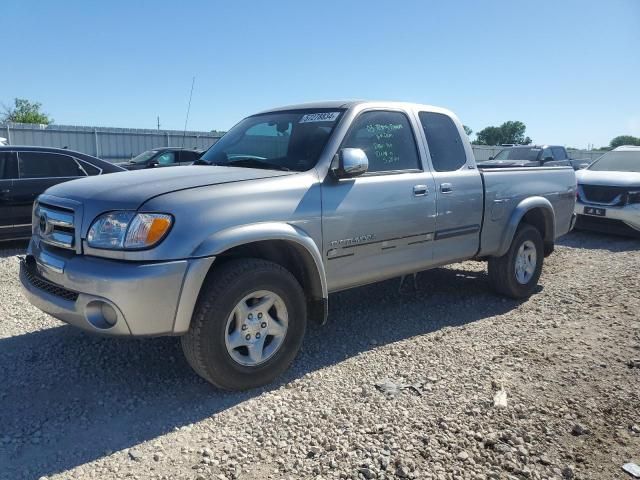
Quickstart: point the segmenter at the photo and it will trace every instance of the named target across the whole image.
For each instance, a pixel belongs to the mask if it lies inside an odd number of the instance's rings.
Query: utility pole
[[[157,129],[160,130],[160,123],[159,116],[157,116]]]

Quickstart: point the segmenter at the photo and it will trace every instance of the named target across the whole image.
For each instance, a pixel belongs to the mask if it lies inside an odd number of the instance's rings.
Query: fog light
[[[110,325],[113,326],[117,321],[117,314],[113,307],[107,303],[103,303],[101,307],[101,311],[105,321]]]
[[[112,305],[106,302],[98,300],[93,300],[86,305],[85,310],[85,317],[90,324],[96,328],[101,329],[108,329],[114,326],[117,322],[118,318],[118,314]]]

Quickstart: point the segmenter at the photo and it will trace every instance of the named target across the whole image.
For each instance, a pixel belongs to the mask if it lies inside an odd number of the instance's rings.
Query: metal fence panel
[[[210,132],[190,131],[133,129],[55,125],[38,125],[11,123],[0,126],[0,137],[6,137],[9,145],[21,145],[44,146],[60,148],[66,148],[102,158],[110,161],[127,160],[146,150],[154,148],[167,146],[206,149],[218,140],[219,134]]]

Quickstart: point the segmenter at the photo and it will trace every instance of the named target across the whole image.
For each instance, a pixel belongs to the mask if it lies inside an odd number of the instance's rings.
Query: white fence
[[[60,148],[64,147],[111,161],[126,160],[144,151],[154,148],[167,146],[206,149],[218,140],[220,134],[212,132],[134,129],[53,125],[40,125],[12,123],[0,125],[0,137],[6,137],[8,145],[22,145],[43,146]]]

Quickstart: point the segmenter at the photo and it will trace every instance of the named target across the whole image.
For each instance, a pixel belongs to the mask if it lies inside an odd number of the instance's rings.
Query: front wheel
[[[228,390],[240,390],[257,387],[269,383],[290,366],[301,346],[306,326],[306,305],[304,292],[294,276],[280,265],[260,259],[240,259],[227,261],[209,276],[201,292],[188,333],[182,337],[182,347],[188,362],[200,376],[220,388]]]
[[[489,281],[495,291],[509,297],[518,299],[525,298],[531,295],[537,286],[542,270],[544,255],[544,244],[539,231],[533,226],[523,223],[517,230],[510,247],[506,254],[500,257],[491,257],[488,262]]]

